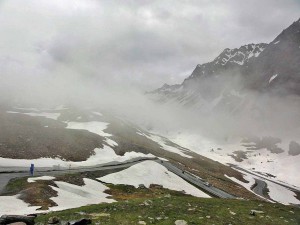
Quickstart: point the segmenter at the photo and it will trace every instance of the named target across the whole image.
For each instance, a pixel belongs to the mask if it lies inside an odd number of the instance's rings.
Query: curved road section
[[[215,197],[224,198],[234,198],[236,197],[219,189],[209,184],[199,177],[187,171],[182,170],[178,168],[171,163],[167,161],[163,161],[156,158],[138,158],[122,162],[114,162],[88,167],[80,167],[69,169],[64,168],[60,169],[54,169],[49,167],[41,168],[36,168],[35,172],[35,176],[53,176],[62,174],[92,171],[108,170],[124,168],[125,169],[131,166],[146,160],[151,160],[156,162],[162,165],[172,172],[198,188],[203,191]],[[0,193],[1,193],[9,181],[14,178],[23,177],[29,176],[29,172],[28,168],[16,167],[0,167]]]

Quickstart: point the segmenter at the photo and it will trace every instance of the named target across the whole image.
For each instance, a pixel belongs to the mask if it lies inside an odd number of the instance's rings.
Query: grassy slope
[[[55,215],[66,221],[83,218],[91,218],[94,224],[98,223],[103,224],[136,224],[142,220],[149,224],[174,224],[174,220],[185,219],[189,224],[213,224],[217,225],[230,224],[266,224],[271,225],[294,224],[300,224],[300,209],[283,205],[251,200],[231,200],[212,198],[210,199],[198,198],[186,195],[181,192],[172,191],[155,186],[148,188],[137,188],[127,185],[115,185],[107,184],[110,189],[105,192],[109,194],[118,202],[111,204],[101,204],[82,207],[80,208],[51,213],[44,215],[39,215],[36,221],[44,224],[50,217]],[[27,183],[27,178],[19,178],[11,181],[6,188],[6,194],[12,194],[23,193],[22,199],[34,205],[41,205],[45,209],[54,203],[49,201],[49,197],[56,196],[55,192],[52,193],[48,185],[56,185],[51,181],[38,181],[34,183]],[[60,176],[55,180],[62,180],[80,185],[82,185],[82,177],[94,178],[99,176],[98,172],[91,172],[93,173],[69,174]],[[249,214],[252,209],[264,211],[264,214],[260,214],[256,216],[250,216]],[[146,201],[150,202],[149,205],[142,204]],[[80,215],[79,212],[84,212],[86,215]],[[237,213],[234,215],[229,212]],[[35,190],[34,193],[30,190]]]
[[[217,225],[230,224],[250,224],[261,225],[266,224],[270,225],[295,224],[300,224],[300,210],[298,209],[277,204],[265,203],[257,201],[230,200],[218,199],[204,199],[187,196],[173,196],[169,197],[160,197],[152,198],[149,205],[143,204],[146,199],[142,198],[128,200],[110,204],[103,204],[87,206],[76,209],[72,209],[59,212],[55,212],[44,215],[37,216],[36,222],[44,223],[52,216],[57,216],[63,220],[68,221],[83,218],[91,218],[94,224],[109,224],[113,225],[118,224],[138,224],[138,221],[144,221],[148,224],[173,224],[177,220],[185,220],[190,224],[213,224]],[[249,212],[253,209],[265,211],[263,215],[250,216]],[[231,212],[237,213],[234,216]],[[80,213],[86,215],[80,215]]]

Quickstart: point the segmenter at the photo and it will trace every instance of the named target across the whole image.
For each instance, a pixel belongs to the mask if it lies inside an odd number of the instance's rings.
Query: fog
[[[299,116],[299,98],[295,96],[280,97],[248,91],[242,93],[248,96],[247,105],[234,111],[223,108],[216,111],[197,110],[172,104],[160,104],[151,100],[145,92],[160,87],[164,83],[181,83],[192,71],[197,64],[210,61],[225,48],[237,47],[247,43],[269,42],[283,29],[289,25],[298,17],[300,6],[299,1],[252,1],[241,6],[239,0],[225,1],[151,1],[98,1],[94,0],[58,1],[37,1],[5,0],[0,2],[0,99],[2,104],[27,107],[52,107],[60,105],[66,105],[84,108],[93,107],[111,111],[133,121],[142,126],[167,132],[172,131],[192,130],[211,136],[220,137],[254,134],[259,133],[263,135],[293,135],[300,126],[295,122]],[[231,79],[222,81],[228,84],[226,89],[242,89],[238,76],[233,85]],[[205,110],[210,103],[209,98],[203,105]],[[207,80],[205,87],[209,87],[212,81]]]

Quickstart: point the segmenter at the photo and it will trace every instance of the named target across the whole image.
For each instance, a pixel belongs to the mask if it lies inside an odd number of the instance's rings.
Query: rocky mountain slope
[[[300,68],[299,64],[300,60],[300,19],[281,32],[273,41],[268,44],[265,43],[244,45],[239,48],[231,49],[226,48],[222,53],[211,62],[205,63],[197,66],[189,77],[184,80],[182,84],[172,85],[165,85],[160,88],[149,93],[156,100],[164,102],[178,102],[183,105],[197,107],[206,107],[205,102],[211,102],[210,108],[216,106],[219,102],[221,96],[227,96],[223,100],[228,103],[235,105],[240,103],[239,99],[245,90],[252,90],[260,92],[270,92],[283,95],[290,94],[295,94],[300,95]]]

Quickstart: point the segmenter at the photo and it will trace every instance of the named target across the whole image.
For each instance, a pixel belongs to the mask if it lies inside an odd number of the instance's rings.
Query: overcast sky
[[[165,83],[179,83],[190,74],[197,64],[207,62],[213,59],[225,48],[235,48],[247,43],[270,42],[285,28],[300,17],[300,0],[253,0],[249,1],[233,0],[177,0],[121,0],[117,1],[109,0],[25,0],[0,0],[0,70],[3,82],[9,82],[19,77],[31,79],[35,76],[40,77],[64,77],[71,79],[92,78],[103,84],[109,85],[113,83],[134,85],[146,90],[158,87]]]

